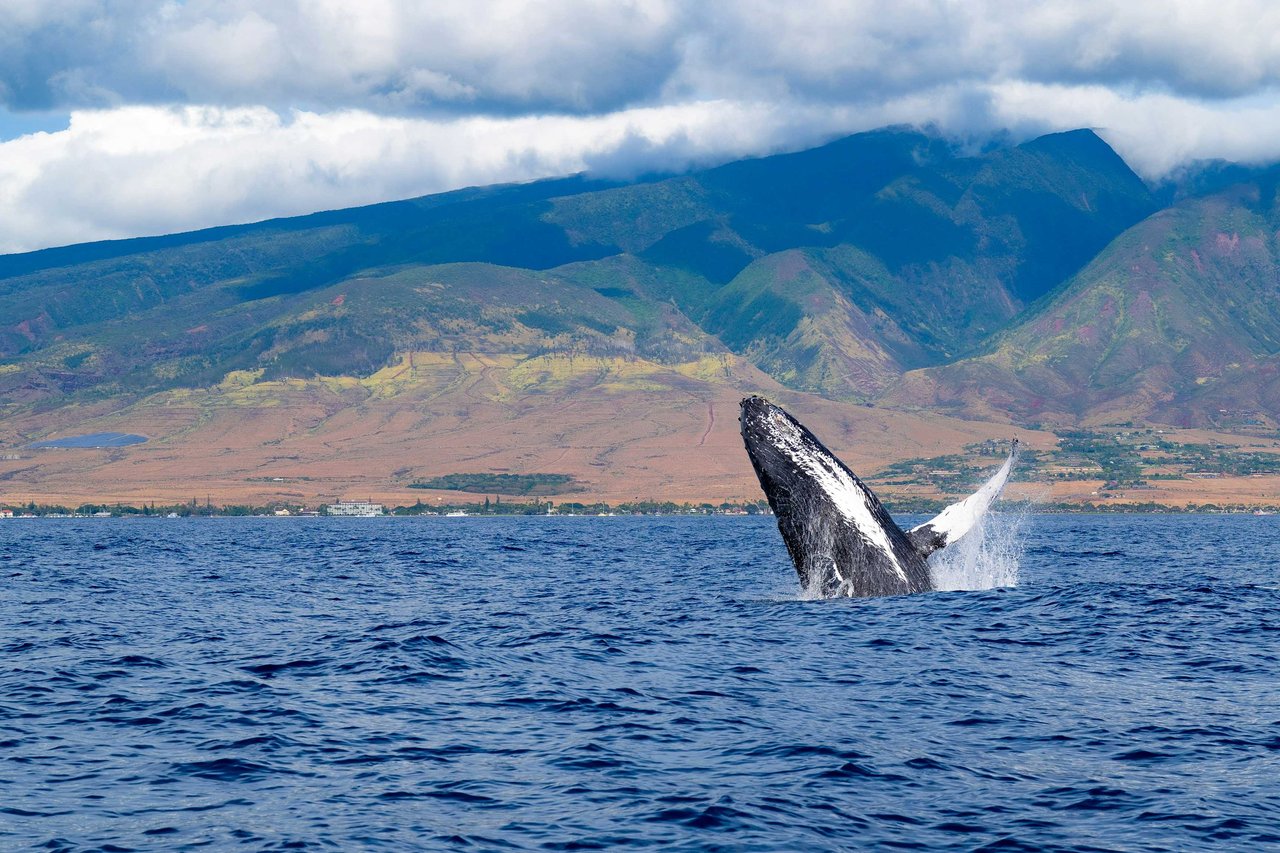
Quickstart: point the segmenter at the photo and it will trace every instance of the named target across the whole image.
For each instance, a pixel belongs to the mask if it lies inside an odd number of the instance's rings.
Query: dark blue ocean
[[[867,600],[803,601],[772,519],[512,518],[33,520],[0,521],[0,850],[534,849],[823,850],[870,848],[985,850],[1254,850],[1280,843],[1280,517],[1032,517],[994,520],[987,545],[947,571],[969,587],[1016,581],[1016,586]]]

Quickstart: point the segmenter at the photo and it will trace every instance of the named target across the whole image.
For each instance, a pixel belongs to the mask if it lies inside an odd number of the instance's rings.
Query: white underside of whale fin
[[[926,556],[958,540],[975,527],[1001,493],[1009,478],[1018,454],[1018,443],[1015,438],[1010,456],[1000,468],[978,491],[961,501],[946,507],[938,516],[908,531],[906,535],[921,556]]]

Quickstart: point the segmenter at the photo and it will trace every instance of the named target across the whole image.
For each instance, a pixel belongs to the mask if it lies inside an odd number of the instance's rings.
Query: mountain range
[[[176,495],[194,478],[228,496],[260,483],[330,483],[297,493],[400,487],[416,478],[468,471],[570,473],[607,497],[751,495],[750,471],[733,435],[734,399],[760,390],[810,412],[851,454],[871,460],[946,451],[1016,428],[1051,447],[1050,430],[1127,422],[1246,432],[1275,429],[1280,410],[1280,213],[1277,170],[1213,164],[1156,189],[1145,183],[1093,131],[1077,130],[974,153],[926,132],[894,128],[851,136],[811,150],[740,161],[688,173],[610,182],[583,176],[465,190],[404,201],[174,235],[86,244],[0,257],[0,445],[16,457],[0,466],[0,483],[45,493],[83,483],[169,483]],[[42,438],[109,429],[146,434],[152,441],[103,455],[26,456],[19,450]],[[892,437],[870,446],[857,440],[868,428]]]

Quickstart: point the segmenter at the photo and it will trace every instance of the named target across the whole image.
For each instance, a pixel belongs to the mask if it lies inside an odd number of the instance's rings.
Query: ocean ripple
[[[56,850],[327,849],[523,849],[830,850],[881,846],[947,850],[1153,850],[1280,845],[1280,569],[1272,517],[1036,517],[1007,521],[1016,538],[976,546],[944,569],[956,591],[870,600],[804,601],[771,519],[493,518],[0,521],[0,848]]]

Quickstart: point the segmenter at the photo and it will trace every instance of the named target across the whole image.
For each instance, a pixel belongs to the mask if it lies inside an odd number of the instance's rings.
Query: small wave
[[[320,667],[330,661],[322,659],[302,659],[281,663],[271,663],[242,666],[243,670],[264,678],[269,678],[284,672],[300,670],[309,670]]]
[[[173,765],[173,769],[177,774],[219,781],[236,782],[244,782],[257,781],[273,775],[305,775],[299,771],[277,767],[240,758],[221,758],[212,760],[178,763]]]
[[[1022,580],[1022,589],[795,605],[795,575],[772,520],[508,520],[492,525],[387,524],[358,529],[321,520],[284,531],[273,519],[184,524],[180,553],[158,546],[175,528],[159,524],[90,522],[7,527],[0,548],[25,575],[0,595],[0,764],[10,769],[0,819],[2,849],[413,849],[471,845],[475,849],[833,850],[838,849],[1260,849],[1276,844],[1272,776],[1280,748],[1272,707],[1279,670],[1275,548],[1253,519],[1035,516],[992,515],[978,539],[946,548],[959,563],[948,589],[985,589]]]

